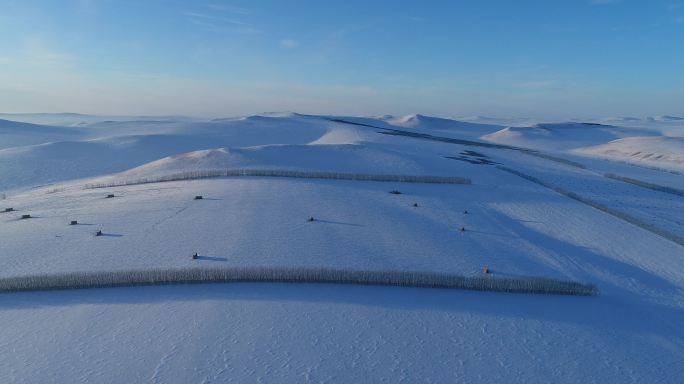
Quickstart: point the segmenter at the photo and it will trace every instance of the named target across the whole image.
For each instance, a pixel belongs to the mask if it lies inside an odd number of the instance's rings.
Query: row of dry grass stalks
[[[174,181],[209,178],[224,177],[276,177],[345,180],[392,182],[423,183],[448,184],[470,184],[471,180],[461,177],[418,175],[367,174],[327,172],[257,169],[216,169],[214,170],[200,170],[183,172],[167,175],[100,183],[92,183],[84,185],[86,189],[115,187],[121,186]]]
[[[198,268],[199,267],[187,268],[127,270],[100,272],[76,272],[32,275],[0,278],[0,292],[9,292],[86,288],[150,285],[205,283],[259,282],[274,283],[323,283],[392,286],[459,289],[519,293],[574,295],[588,296],[597,294],[598,290],[595,286],[578,282],[557,280],[544,278],[480,276],[465,276],[442,273],[390,271],[372,271],[318,268],[260,267]]]

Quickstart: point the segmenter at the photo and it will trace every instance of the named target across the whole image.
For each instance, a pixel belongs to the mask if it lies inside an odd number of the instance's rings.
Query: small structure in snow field
[[[30,214],[23,214],[21,217],[21,219],[28,219],[32,217]]]
[[[413,206],[414,207],[418,207],[418,203],[414,203]]]
[[[469,213],[468,210],[463,210],[465,211],[462,213],[467,214]]]
[[[310,216],[308,219],[309,222],[313,222],[315,220],[313,216]]]
[[[109,194],[105,197],[108,198],[113,198],[116,196],[113,194]]]
[[[70,225],[76,225],[78,224],[77,220],[71,220],[70,223]]]
[[[96,231],[95,236],[102,236],[102,230],[97,230],[97,233]]]
[[[391,194],[401,194],[401,192],[397,190],[392,190],[388,192]]]
[[[4,212],[10,212],[14,211],[14,208],[6,208],[5,207]]]
[[[196,252],[194,252],[191,257],[193,260],[198,259],[198,253]]]
[[[463,226],[461,226],[460,229],[461,232],[465,232],[465,227]]]
[[[490,272],[490,271],[487,265],[485,265],[484,267],[483,265],[482,272],[485,274],[489,274]]]
[[[193,198],[196,200],[200,200],[203,199],[203,196],[201,195],[197,195]]]

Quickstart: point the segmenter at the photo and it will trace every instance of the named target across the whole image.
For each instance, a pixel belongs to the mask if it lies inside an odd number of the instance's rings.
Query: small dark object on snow
[[[196,200],[200,200],[203,199],[203,196],[201,195],[197,195],[193,198]]]
[[[6,208],[5,207],[4,212],[10,212],[14,211],[14,208]]]
[[[108,198],[113,198],[116,196],[113,194],[109,194],[105,197]]]
[[[391,194],[401,194],[401,192],[397,190],[392,190],[388,192]]]
[[[198,253],[196,252],[192,254],[192,259],[195,260],[193,259],[198,259]]]
[[[95,235],[96,236],[100,236],[102,235],[102,231],[100,230],[98,230]]]
[[[309,223],[310,222],[313,222],[315,220],[314,217],[313,218],[312,216],[308,218]]]
[[[463,226],[461,226],[460,229],[461,232],[465,232],[465,227]]]
[[[31,218],[31,215],[29,214],[23,214],[21,217],[21,219],[27,219]]]
[[[485,265],[484,267],[483,265],[482,271],[483,273],[488,274],[490,273],[490,271],[487,265]]]
[[[414,203],[413,206],[414,207],[418,207],[418,203]]]
[[[76,225],[78,224],[77,220],[72,220],[71,222],[70,220],[70,225]]]
[[[466,210],[462,213],[466,214],[470,213]]]

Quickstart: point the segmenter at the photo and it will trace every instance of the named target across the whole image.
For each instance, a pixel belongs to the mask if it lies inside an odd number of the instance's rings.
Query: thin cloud
[[[25,62],[30,64],[45,65],[64,65],[73,62],[75,58],[71,55],[53,48],[42,39],[36,38],[32,38],[27,40],[22,51],[21,59]]]
[[[249,23],[219,14],[211,14],[203,12],[193,11],[184,11],[183,14],[187,18],[189,22],[212,32],[225,32],[233,30],[239,33],[245,33],[246,30],[252,33],[258,29],[252,27]]]
[[[280,43],[281,47],[287,49],[292,49],[298,47],[299,45],[297,42],[291,39],[282,39]]]
[[[185,15],[191,18],[206,20],[218,21],[219,22],[237,25],[248,25],[248,23],[215,15],[210,15],[198,12],[184,12]]]
[[[222,4],[218,4],[212,3],[213,4],[208,4],[207,7],[214,10],[233,13],[242,15],[246,15],[251,14],[251,13],[248,9],[240,7]]]
[[[371,28],[377,24],[376,22],[370,22],[359,25],[351,25],[340,28],[334,31],[330,35],[330,40],[341,40],[345,38],[349,35],[355,34],[356,33],[365,31]]]

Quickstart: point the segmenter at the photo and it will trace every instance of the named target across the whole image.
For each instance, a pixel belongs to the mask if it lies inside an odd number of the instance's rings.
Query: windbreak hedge
[[[32,275],[0,278],[0,292],[8,292],[65,289],[194,283],[267,282],[274,283],[322,283],[393,286],[433,288],[443,288],[520,293],[575,295],[587,296],[598,294],[598,289],[593,285],[578,282],[539,278],[525,277],[463,276],[443,273],[388,271],[371,271],[340,269],[314,268],[258,267],[206,268],[128,270],[101,272],[78,272]]]
[[[110,182],[106,183],[92,183],[84,185],[86,189],[103,188],[140,184],[220,177],[277,177],[345,180],[392,182],[451,184],[471,184],[468,178],[444,176],[402,175],[382,174],[370,174],[304,171],[256,169],[218,169],[216,170],[200,170],[183,172],[167,175]]]

